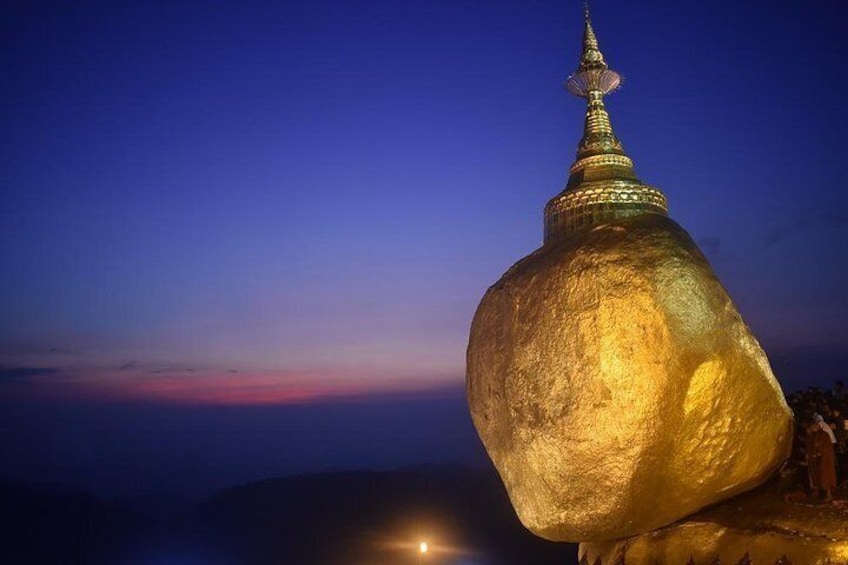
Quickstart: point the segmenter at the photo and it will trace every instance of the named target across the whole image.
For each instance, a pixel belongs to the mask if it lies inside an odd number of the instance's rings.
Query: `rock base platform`
[[[799,493],[780,495],[775,488],[764,487],[707,509],[674,524],[648,533],[617,541],[582,543],[579,551],[580,565],[818,565],[848,565],[848,499],[825,503],[811,501]]]

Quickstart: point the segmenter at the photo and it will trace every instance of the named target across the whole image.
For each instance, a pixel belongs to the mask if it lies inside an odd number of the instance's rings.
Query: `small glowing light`
[[[424,541],[419,544],[419,550],[421,554],[423,554],[427,553],[428,549],[428,545],[426,541]]]

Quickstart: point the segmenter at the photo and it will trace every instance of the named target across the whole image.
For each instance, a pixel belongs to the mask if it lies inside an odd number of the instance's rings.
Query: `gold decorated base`
[[[638,565],[642,564],[673,565],[848,565],[848,501],[838,501],[826,504],[800,504],[788,501],[771,487],[765,487],[751,493],[744,494],[664,528],[623,540],[580,544],[580,565]]]

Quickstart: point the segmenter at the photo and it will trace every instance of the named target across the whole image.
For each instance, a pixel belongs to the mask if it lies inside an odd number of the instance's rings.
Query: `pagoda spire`
[[[545,244],[586,227],[647,213],[667,214],[667,202],[662,192],[641,182],[635,175],[632,161],[625,153],[621,143],[615,135],[604,102],[604,96],[618,89],[622,80],[621,75],[609,68],[601,51],[591,20],[588,2],[584,2],[584,20],[583,49],[577,70],[566,80],[565,87],[572,95],[588,100],[583,135],[578,146],[577,158],[571,169],[566,189],[549,202],[545,209]]]
[[[588,0],[584,4],[584,19],[585,25],[584,29],[583,48],[580,64],[578,68],[578,72],[585,72],[591,70],[608,68],[599,47],[598,42],[591,24],[591,18]]]
[[[617,90],[621,83],[621,76],[616,72],[608,68],[592,26],[588,0],[584,4],[584,28],[583,49],[578,68],[567,80],[565,84],[567,90],[574,95],[588,100],[588,105],[583,137],[578,150],[578,158],[600,153],[607,152],[624,155],[621,145],[613,132],[609,116],[603,101],[603,96]]]

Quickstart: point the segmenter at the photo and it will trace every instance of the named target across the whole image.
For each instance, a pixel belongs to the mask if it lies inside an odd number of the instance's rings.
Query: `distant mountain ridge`
[[[519,524],[496,473],[455,466],[426,466],[389,471],[350,471],[267,479],[225,489],[195,503],[181,497],[155,496],[109,502],[90,495],[44,492],[27,485],[0,483],[0,527],[4,538],[0,547],[0,563],[64,563],[295,564],[383,563],[392,564],[416,563],[419,541],[428,541],[429,550],[423,563],[464,565],[477,564],[565,565],[576,562],[576,545],[556,544],[534,537]]]

